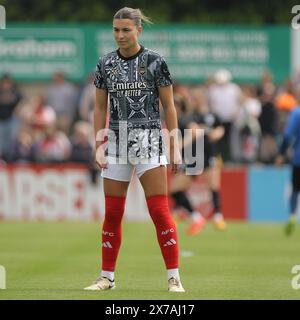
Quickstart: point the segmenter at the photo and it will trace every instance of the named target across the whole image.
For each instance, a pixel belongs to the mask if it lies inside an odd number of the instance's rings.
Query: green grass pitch
[[[229,223],[228,229],[222,232],[215,230],[209,222],[201,233],[194,237],[186,236],[185,231],[187,226],[184,222],[178,225],[180,248],[180,256],[181,278],[187,293],[168,293],[164,265],[156,239],[154,228],[151,223],[135,223],[123,222],[123,240],[116,271],[116,290],[100,292],[88,292],[81,289],[93,282],[99,273],[101,252],[101,224],[80,222],[40,223],[21,223],[0,221],[0,264],[6,268],[6,290],[0,290],[0,300],[5,299],[101,299],[105,300],[132,299],[241,299],[300,299],[300,289],[296,290],[292,288],[291,283],[293,276],[291,270],[294,265],[300,265],[300,226],[290,238],[285,237],[282,224],[272,224]]]

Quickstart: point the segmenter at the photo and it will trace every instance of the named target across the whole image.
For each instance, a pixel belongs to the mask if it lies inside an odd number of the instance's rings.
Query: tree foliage
[[[170,1],[154,0],[84,0],[41,0],[0,0],[0,4],[6,6],[7,22],[87,22],[96,23],[110,22],[115,12],[119,9],[125,6],[141,8],[146,15],[150,16],[155,23],[196,23],[219,24],[228,23],[251,24],[289,24],[292,18],[291,8],[297,4],[298,0],[242,0],[174,0]]]

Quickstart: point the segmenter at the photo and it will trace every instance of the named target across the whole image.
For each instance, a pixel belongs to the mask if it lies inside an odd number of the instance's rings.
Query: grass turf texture
[[[101,230],[99,224],[78,222],[46,223],[17,223],[1,221],[0,226],[0,264],[6,268],[6,290],[0,290],[0,299],[135,299],[277,299],[300,299],[300,290],[295,290],[291,287],[292,267],[300,262],[300,228],[289,238],[285,237],[282,225],[231,223],[225,232],[216,231],[209,223],[199,236],[191,237],[185,234],[186,224],[182,223],[178,225],[180,245],[181,277],[187,293],[167,293],[166,274],[153,227],[150,223],[123,223],[123,240],[116,271],[116,291],[92,292],[81,290],[92,283],[99,274],[101,251]]]

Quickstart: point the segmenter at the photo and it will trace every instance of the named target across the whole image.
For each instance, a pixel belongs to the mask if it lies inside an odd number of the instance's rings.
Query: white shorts
[[[119,181],[125,181],[127,182],[131,181],[132,176],[134,169],[139,179],[147,170],[148,170],[161,166],[167,166],[165,165],[169,163],[168,162],[166,157],[160,157],[160,161],[150,161],[150,163],[139,163],[135,164],[127,163],[126,164],[120,163],[110,163],[109,158],[108,157],[108,161],[107,168],[101,170],[101,177]]]

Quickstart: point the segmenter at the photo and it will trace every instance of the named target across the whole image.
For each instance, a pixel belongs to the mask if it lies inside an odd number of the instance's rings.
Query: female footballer
[[[177,129],[177,115],[173,100],[172,80],[165,60],[157,53],[142,46],[138,41],[142,30],[142,22],[151,22],[139,9],[124,7],[113,16],[113,33],[118,49],[100,58],[95,72],[96,100],[94,115],[94,123],[97,151],[96,160],[102,171],[105,199],[105,214],[102,232],[102,271],[95,283],[84,289],[89,290],[106,290],[115,288],[115,268],[122,237],[121,222],[124,211],[127,190],[134,169],[140,181],[144,191],[149,212],[156,229],[158,241],[167,271],[168,290],[172,292],[184,292],[180,279],[178,268],[178,239],[176,227],[169,210],[168,200],[166,167],[168,163],[164,141],[161,132],[161,124],[159,104],[160,99],[164,111],[167,128],[170,132]],[[181,158],[179,150],[174,139],[169,138],[169,147],[170,154],[169,161],[173,171],[176,172]],[[106,144],[103,137],[99,140],[99,132],[103,132],[106,124],[108,100],[109,100],[109,124]]]

